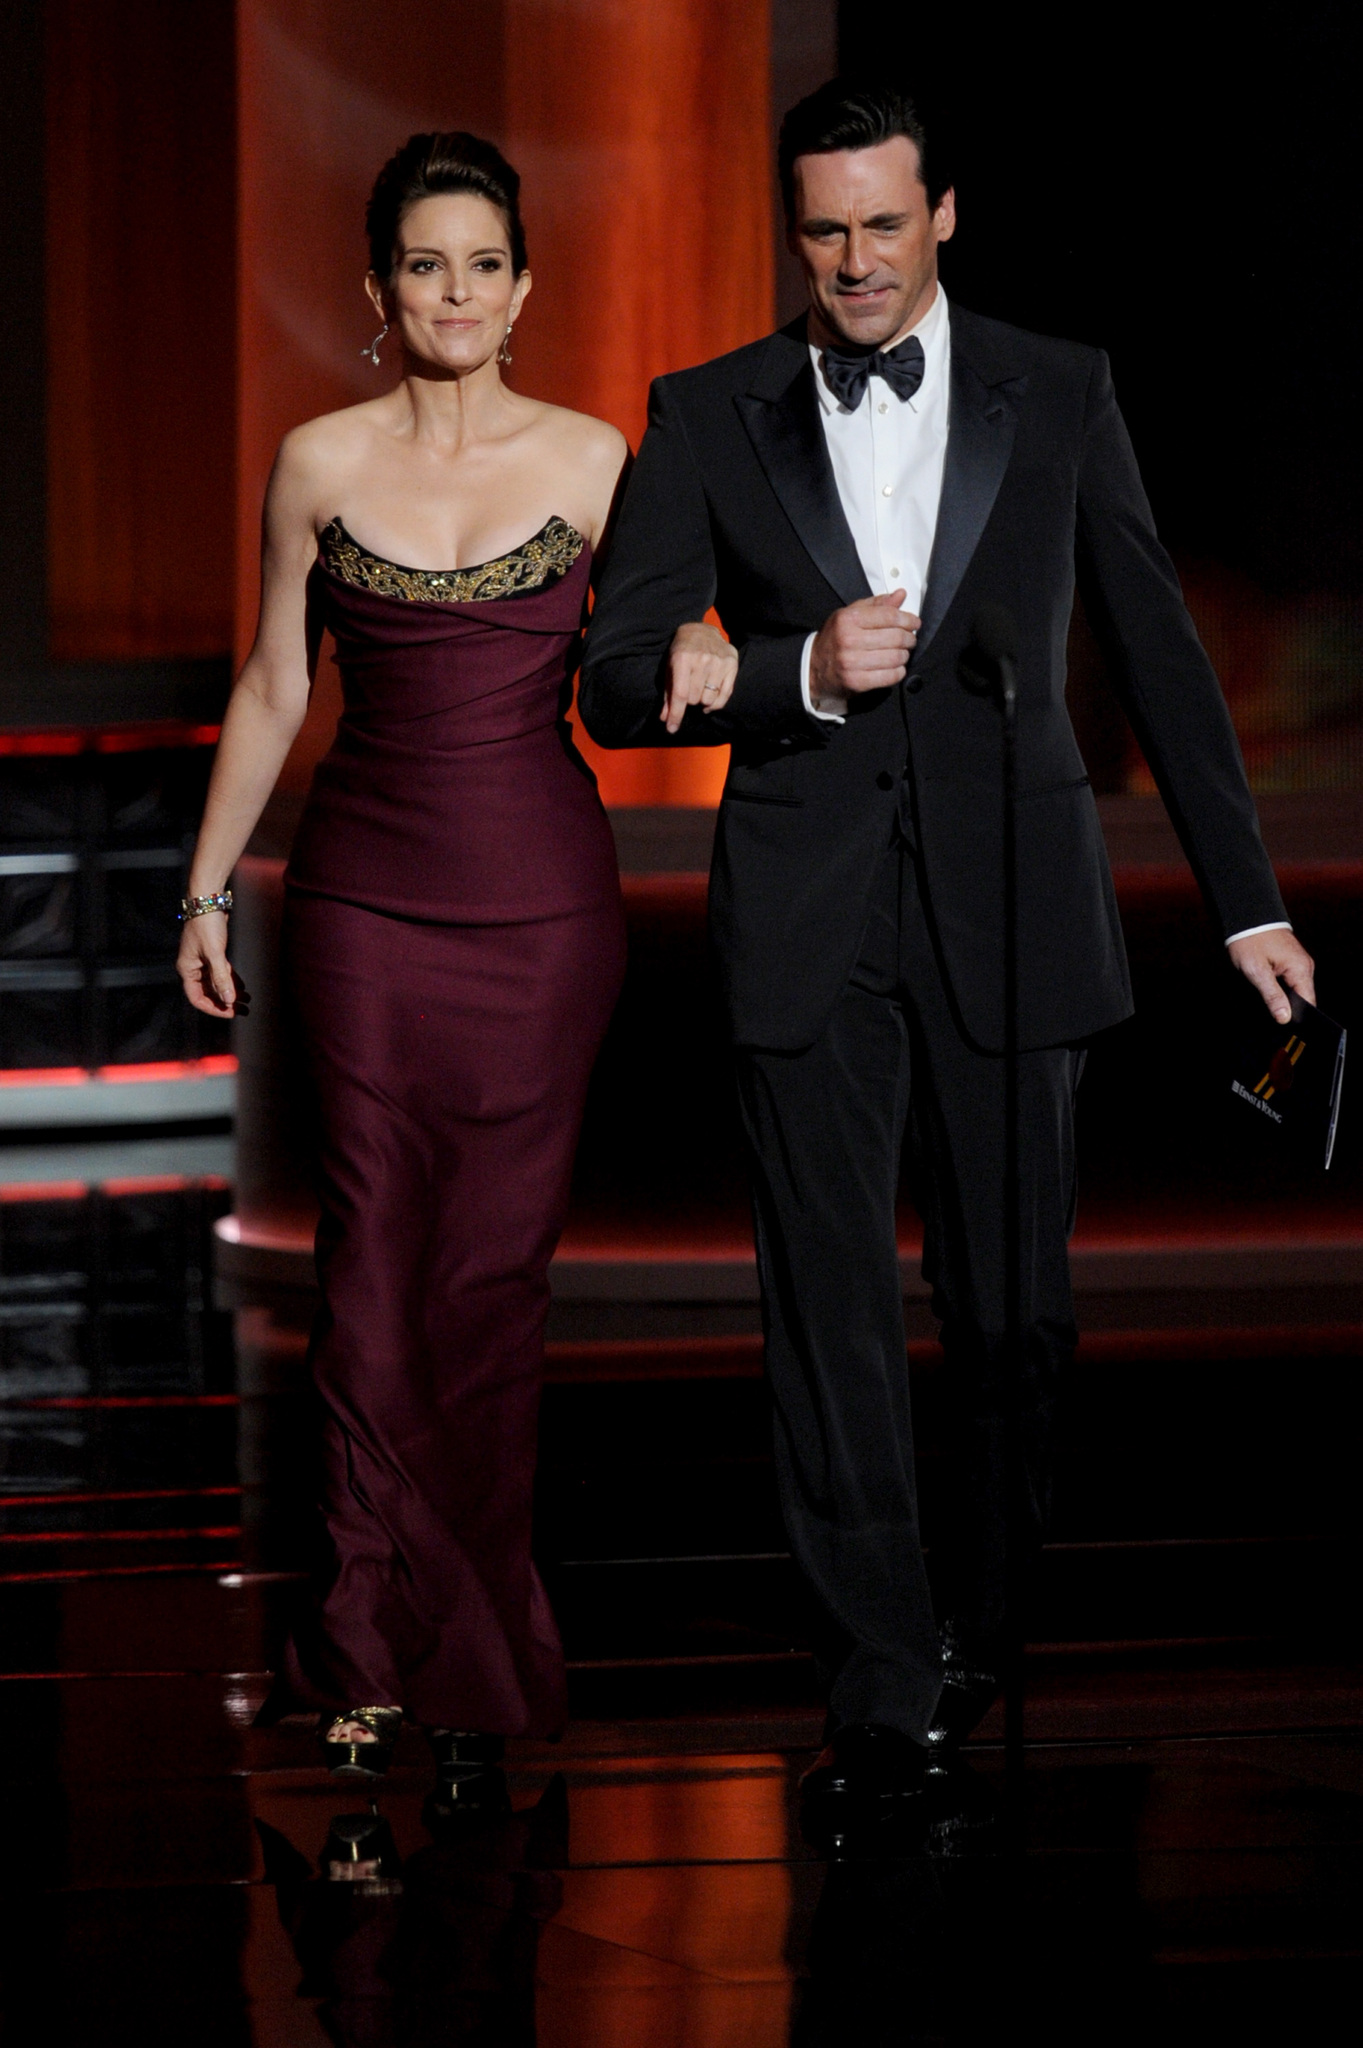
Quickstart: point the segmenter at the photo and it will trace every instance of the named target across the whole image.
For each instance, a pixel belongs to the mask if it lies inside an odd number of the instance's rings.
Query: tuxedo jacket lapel
[[[988,520],[1011,455],[1016,429],[1015,401],[1026,387],[1022,364],[976,333],[970,316],[953,308],[949,427],[941,498],[918,641],[911,667],[916,666],[954,598]],[[810,557],[845,605],[871,594],[839,497],[819,416],[813,373],[801,320],[770,337],[762,367],[750,391],[733,400],[775,494]]]
[[[953,309],[948,438],[940,503],[917,644],[910,668],[916,667],[951,604],[986,526],[1010,459],[1016,430],[1016,413],[1012,401],[1026,386],[1018,366],[974,345],[970,320]]]
[[[840,500],[818,414],[818,403],[802,320],[770,337],[766,357],[753,388],[733,401],[775,494],[810,558],[845,605],[871,594]]]

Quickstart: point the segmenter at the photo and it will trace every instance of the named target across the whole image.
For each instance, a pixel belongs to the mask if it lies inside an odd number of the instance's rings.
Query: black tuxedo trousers
[[[1015,1380],[1004,1357],[1004,1078],[1002,1057],[978,1052],[962,1033],[943,976],[914,854],[898,842],[882,860],[856,965],[817,1041],[799,1052],[739,1049],[739,1089],[754,1171],[754,1204],[779,1483],[792,1550],[822,1613],[832,1724],[879,1721],[923,1741],[941,1688],[941,1650],[920,1532],[895,1212],[902,1148],[911,1145],[914,1193],[925,1224],[924,1268],[941,1322],[945,1361],[945,1526],[934,1534],[934,1575],[942,1604],[969,1641],[996,1637],[1004,1621],[1008,1404],[1018,1398],[1025,1546],[1039,1543],[1049,1506],[1051,1425],[1058,1379],[1076,1344],[1067,1252],[1074,1202],[1073,1102],[1084,1054],[1066,1046],[1024,1053],[1020,1064],[1021,1364]]]

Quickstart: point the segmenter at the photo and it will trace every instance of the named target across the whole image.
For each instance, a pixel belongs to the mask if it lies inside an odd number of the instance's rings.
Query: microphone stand
[[[1004,951],[1004,1281],[1006,1400],[1005,1472],[1005,1774],[1015,1791],[1023,1773],[1024,1700],[1022,1621],[1025,1468],[1022,1439],[1023,1362],[1021,1356],[1021,1232],[1020,1199],[1017,851],[1017,705],[1016,664],[1010,654],[999,655],[999,700],[1002,717],[1002,786]]]
[[[967,690],[990,697],[1002,714],[1004,1157],[1004,1360],[1005,1607],[1003,1633],[1006,1780],[1015,1794],[1021,1785],[1024,1752],[1023,1602],[1026,1549],[1026,1466],[1022,1436],[1023,1390],[1021,1270],[1017,820],[1017,627],[1002,607],[984,606],[976,616],[972,640],[961,660],[957,674]]]

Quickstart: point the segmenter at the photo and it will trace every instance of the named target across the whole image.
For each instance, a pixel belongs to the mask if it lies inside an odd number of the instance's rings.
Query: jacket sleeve
[[[741,660],[730,703],[712,714],[690,706],[676,735],[669,733],[660,718],[671,638],[679,624],[701,620],[716,600],[717,570],[706,495],[688,436],[665,378],[651,388],[648,427],[621,507],[595,601],[581,669],[579,707],[587,732],[605,747],[715,745],[808,732],[813,724],[800,696],[800,665],[805,633],[748,638],[732,633]]]
[[[1090,381],[1078,487],[1076,558],[1082,599],[1123,703],[1194,873],[1223,935],[1285,918],[1282,899],[1262,841],[1237,739],[1217,677],[1198,639],[1171,560],[1158,539],[1126,428],[1116,402],[1107,357],[1098,354]]]

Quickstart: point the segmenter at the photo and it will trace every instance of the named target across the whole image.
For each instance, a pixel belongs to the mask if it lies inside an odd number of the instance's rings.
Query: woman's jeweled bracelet
[[[234,905],[231,889],[227,890],[207,895],[182,898],[178,921],[183,923],[191,919],[216,912],[229,913]]]

